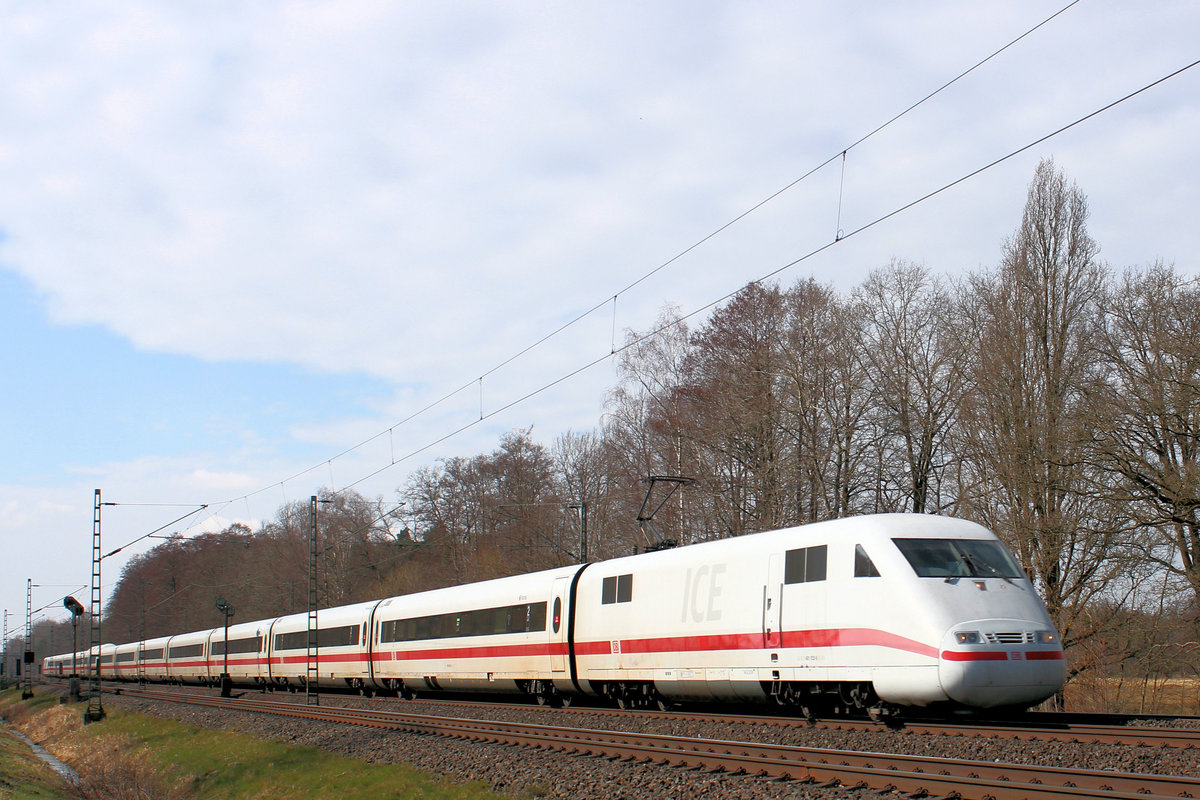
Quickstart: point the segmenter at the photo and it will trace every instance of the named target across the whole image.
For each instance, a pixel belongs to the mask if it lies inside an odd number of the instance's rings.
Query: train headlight
[[[1035,641],[1039,644],[1057,644],[1059,640],[1056,633],[1053,631],[1042,630],[1035,633]]]
[[[957,643],[961,645],[976,644],[980,644],[982,640],[981,634],[976,631],[956,631],[955,636]]]

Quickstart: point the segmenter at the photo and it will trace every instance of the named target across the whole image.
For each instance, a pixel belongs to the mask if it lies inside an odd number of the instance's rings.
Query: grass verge
[[[44,800],[69,800],[74,797],[68,783],[44,762],[33,754],[27,744],[4,730],[0,729],[0,797],[4,800],[30,800],[35,797]]]
[[[370,764],[317,749],[275,741],[266,741],[244,734],[200,728],[173,721],[108,708],[105,721],[83,726],[81,705],[57,705],[57,697],[23,701],[7,692],[0,695],[0,708],[6,718],[23,728],[30,737],[81,773],[85,783],[72,794],[12,795],[16,797],[84,797],[99,800],[118,800],[140,796],[166,800],[374,800],[385,798],[432,800],[502,800],[482,783],[459,783],[400,764]],[[141,787],[142,795],[126,791],[135,786]]]

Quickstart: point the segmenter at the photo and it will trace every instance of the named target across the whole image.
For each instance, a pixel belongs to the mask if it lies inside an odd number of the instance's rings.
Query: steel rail
[[[917,756],[826,749],[584,729],[457,718],[435,717],[384,710],[329,706],[315,707],[297,703],[241,698],[230,700],[201,695],[124,690],[123,694],[151,699],[333,722],[498,743],[515,744],[663,764],[741,772],[794,779],[943,795],[956,793],[967,798],[1107,798],[1200,797],[1200,778],[1081,770]]]
[[[888,724],[863,719],[845,718],[810,721],[800,717],[765,714],[717,714],[706,712],[615,709],[598,707],[573,706],[565,709],[555,709],[552,713],[582,713],[629,718],[681,720],[722,724],[739,724],[873,732],[893,731],[913,734],[968,737],[979,736],[987,738],[1143,747],[1200,748],[1200,728],[1171,728],[1152,726],[1112,725],[1072,722],[1069,715],[1053,715],[1058,721],[1049,721],[1033,717],[1028,720],[1004,720],[973,722],[921,720],[901,720]],[[422,698],[423,702],[462,708],[512,708],[515,704]],[[514,707],[530,709],[544,707],[529,705],[518,705]],[[1084,718],[1097,715],[1078,715]]]
[[[973,736],[1030,741],[1044,741],[1131,746],[1151,746],[1181,748],[1200,747],[1200,728],[1168,728],[1144,726],[1113,726],[1067,723],[1049,726],[1041,724],[987,723],[958,724],[915,721],[900,723],[896,729],[918,734],[969,737]],[[820,721],[815,727],[846,730],[881,729],[880,724],[859,720]]]
[[[863,719],[828,719],[811,722],[801,717],[764,714],[715,714],[710,712],[634,710],[574,706],[564,709],[556,709],[554,713],[581,713],[629,718],[681,720],[703,722],[877,732],[890,731],[926,735],[957,736],[981,736],[990,738],[1041,741],[1183,748],[1200,747],[1200,728],[1175,728],[1071,722],[1067,719],[1052,722],[1038,719],[959,722],[926,720],[902,720],[889,724]],[[467,701],[425,699],[425,701],[460,708],[485,708],[508,707],[513,705]]]

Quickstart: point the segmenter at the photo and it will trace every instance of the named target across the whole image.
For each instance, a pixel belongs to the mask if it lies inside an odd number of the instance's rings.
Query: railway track
[[[572,707],[554,712],[561,714],[575,713],[626,718],[633,716],[650,719],[686,720],[722,723],[854,731],[897,731],[915,734],[968,737],[973,736],[1030,741],[1054,741],[1139,747],[1143,746],[1189,748],[1200,748],[1200,728],[1170,728],[1140,725],[1102,725],[1089,722],[1076,722],[1063,715],[1054,715],[1052,719],[1039,719],[972,722],[953,722],[912,720],[888,725],[864,719],[835,719],[810,722],[802,718],[764,714],[715,714],[711,712],[622,710],[600,707]],[[423,700],[428,703],[442,703],[451,708],[496,708],[497,704],[469,701]]]
[[[1064,722],[1048,726],[1035,723],[992,723],[972,724],[911,722],[902,724],[901,730],[919,734],[949,736],[983,736],[1031,741],[1051,741],[1132,746],[1176,747],[1181,748],[1200,747],[1200,729],[1182,729],[1145,726],[1103,726]],[[817,726],[833,729],[854,730],[880,728],[877,724],[854,720],[822,722]]]
[[[245,697],[229,699],[199,694],[123,689],[123,694],[144,699],[363,726],[487,742],[520,745],[609,758],[751,774],[910,793],[999,800],[1102,797],[1107,798],[1200,797],[1200,782],[1197,778],[1082,770],[869,752],[861,752],[624,732],[414,714],[389,710],[306,705],[302,703]]]

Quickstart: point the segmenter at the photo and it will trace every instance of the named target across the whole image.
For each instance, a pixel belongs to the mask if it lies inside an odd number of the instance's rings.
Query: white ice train
[[[685,701],[779,702],[813,713],[910,707],[986,709],[1031,707],[1059,691],[1064,681],[1063,651],[1058,634],[1028,579],[992,532],[972,522],[928,515],[886,514],[842,519],[321,610],[313,673],[322,685],[412,696],[415,692],[476,691],[530,695],[555,704],[581,696],[603,697],[626,708]],[[99,668],[104,678],[215,685],[226,667],[234,684],[296,689],[310,677],[307,613],[230,625],[227,651],[224,627],[99,648]],[[45,674],[70,675],[73,655],[45,658]],[[88,660],[87,651],[73,656],[82,673]]]

